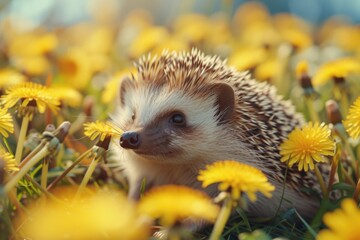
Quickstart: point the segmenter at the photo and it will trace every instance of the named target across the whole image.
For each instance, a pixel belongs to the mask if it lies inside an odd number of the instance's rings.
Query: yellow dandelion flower
[[[105,88],[101,96],[101,99],[103,103],[108,104],[114,102],[120,88],[121,81],[127,76],[131,76],[132,73],[136,73],[137,70],[134,68],[129,68],[131,69],[121,70],[119,72],[115,73],[113,77],[106,82]]]
[[[349,112],[346,118],[343,122],[346,130],[352,138],[356,139],[357,138],[360,136],[360,97],[358,97],[354,103],[352,105],[349,110]]]
[[[5,170],[10,172],[11,171],[18,171],[19,169],[14,158],[12,154],[9,153],[1,147],[0,148],[0,159],[2,159],[5,163]]]
[[[56,48],[58,44],[58,40],[55,34],[51,33],[37,32],[34,31],[16,36],[10,43],[9,50],[10,55],[21,56],[36,56],[45,54],[52,51]]]
[[[290,44],[297,49],[300,50],[304,49],[312,45],[312,40],[311,35],[304,31],[299,29],[289,28],[284,28],[286,29],[281,29],[280,34],[282,38],[282,40]]]
[[[0,134],[7,138],[9,135],[9,133],[13,133],[14,131],[14,129],[13,120],[11,116],[7,111],[6,109],[2,108],[0,108]]]
[[[199,43],[207,38],[209,38],[209,34],[212,26],[210,22],[208,17],[200,14],[186,14],[180,16],[174,21],[173,26],[174,33],[176,38],[181,40],[186,43],[190,43],[194,44]]]
[[[212,222],[215,220],[219,211],[219,207],[211,202],[213,201],[208,196],[201,192],[184,186],[167,185],[152,189],[142,198],[138,206],[139,212],[143,214],[148,215],[156,219],[160,219],[160,221],[163,226],[170,227],[176,223],[187,218],[198,219],[203,219]]]
[[[299,78],[303,75],[308,73],[309,65],[308,67],[308,62],[304,60],[302,61],[301,61],[297,64],[296,69],[296,74],[297,78]]]
[[[234,18],[234,22],[236,26],[237,29],[241,29],[250,26],[255,23],[255,24],[259,22],[269,22],[271,21],[269,12],[265,6],[259,2],[255,2],[251,1],[252,2],[246,2],[239,7],[235,13]]]
[[[113,137],[118,137],[121,135],[122,131],[116,126],[113,123],[109,122],[95,121],[97,122],[92,122],[84,123],[84,134],[92,140],[93,140],[98,137],[100,141],[104,141],[106,139],[104,138]]]
[[[66,82],[70,86],[75,88],[81,90],[87,87],[90,80],[94,72],[91,56],[89,53],[80,48],[73,48],[68,50],[65,54],[60,56],[58,60],[58,66],[60,71],[60,75],[64,82]]]
[[[324,84],[329,80],[333,79],[334,78],[346,78],[348,75],[353,74],[360,74],[360,64],[358,60],[353,58],[347,57],[346,58],[342,58],[331,61],[326,63],[321,66],[313,77],[313,82],[314,86],[318,86]]]
[[[168,30],[164,27],[153,27],[153,26],[145,29],[141,32],[138,35],[133,41],[131,45],[129,47],[128,53],[131,58],[137,58],[143,54],[152,50],[157,46],[162,43],[167,39],[169,38],[169,34]]]
[[[333,212],[325,214],[323,219],[324,223],[328,226],[329,229],[325,229],[320,231],[316,239],[319,240],[341,240],[360,239],[360,210],[352,199],[344,199],[341,204],[341,208],[336,210]]]
[[[57,97],[55,97],[52,91],[48,88],[42,85],[35,83],[27,82],[14,86],[6,90],[5,94],[0,98],[5,108],[11,108],[20,101],[20,108],[35,107],[36,111],[41,112],[39,113],[44,113],[46,108],[49,108],[53,113],[57,113],[60,103]],[[29,114],[32,116],[33,113]]]
[[[294,164],[298,164],[298,170],[308,171],[308,169],[314,170],[314,162],[325,162],[324,156],[334,156],[335,145],[334,141],[331,140],[330,136],[331,132],[329,128],[326,124],[322,123],[323,124],[309,122],[310,123],[305,126],[301,129],[297,128],[288,135],[288,139],[283,142],[280,146],[281,162],[286,162],[291,168]]]
[[[67,105],[71,107],[78,107],[82,104],[82,100],[83,98],[80,92],[73,88],[64,86],[55,86],[50,89],[52,89],[55,96],[59,99],[61,103]]]
[[[271,81],[271,80],[275,81],[281,76],[282,70],[282,66],[283,64],[278,60],[274,59],[270,59],[262,63],[255,69],[254,74],[254,75],[257,80],[264,81]]]
[[[49,72],[51,66],[49,61],[45,56],[39,55],[34,56],[16,57],[15,56],[11,58],[11,61],[16,68],[20,71],[24,72],[32,76],[39,76],[43,74],[45,74]]]
[[[203,187],[206,187],[210,185],[215,183],[219,183],[218,187],[220,191],[226,191],[230,190],[233,198],[238,199],[240,198],[242,192],[246,193],[251,201],[257,201],[256,192],[260,192],[269,198],[272,196],[272,191],[274,191],[275,187],[269,183],[267,177],[259,170],[253,167],[236,161],[230,160],[226,160],[224,161],[219,161],[207,166],[205,170],[201,170],[199,173],[198,180],[203,182]]]
[[[77,239],[81,240],[90,239],[112,239],[139,240],[148,239],[150,227],[148,223],[140,219],[136,212],[135,206],[127,200],[126,195],[120,192],[101,191],[96,193],[86,194],[86,197],[82,197],[68,203],[70,199],[75,199],[69,192],[64,194],[64,203],[60,204],[58,202],[46,201],[46,204],[37,205],[29,209],[29,219],[18,220],[21,230],[22,238],[43,240],[50,239]]]
[[[234,67],[239,71],[250,70],[254,68],[264,61],[267,57],[267,54],[265,49],[261,48],[251,47],[247,48],[241,49],[229,56],[229,65],[233,66]]]
[[[6,69],[6,68],[0,70],[0,89],[2,89],[22,83],[26,81],[26,77],[22,74],[12,69]]]

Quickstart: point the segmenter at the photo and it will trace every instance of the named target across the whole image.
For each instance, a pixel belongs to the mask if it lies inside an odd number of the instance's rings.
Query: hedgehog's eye
[[[132,117],[131,115],[132,120],[135,120],[135,113],[132,113]]]
[[[180,112],[177,112],[172,114],[169,120],[170,123],[177,126],[185,126],[186,122],[185,116],[184,114]]]

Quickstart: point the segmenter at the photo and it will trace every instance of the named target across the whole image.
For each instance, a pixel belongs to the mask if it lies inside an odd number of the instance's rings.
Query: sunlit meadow
[[[176,14],[168,21],[161,21],[145,8],[119,11],[119,1],[91,1],[88,20],[74,20],[66,24],[57,24],[50,12],[40,25],[10,13],[10,0],[0,4],[0,136],[0,239],[108,239],[139,240],[164,236],[168,239],[271,239],[279,237],[286,239],[360,239],[360,211],[358,207],[360,190],[360,32],[359,27],[340,17],[329,18],[321,24],[314,24],[288,13],[270,14],[264,6],[256,2],[248,2],[235,9],[232,1],[219,1],[219,7],[212,4],[200,14],[195,11],[195,1],[182,1]],[[123,130],[108,118],[114,110],[121,81],[126,75],[137,74],[133,62],[144,54],[159,54],[165,49],[172,51],[190,51],[193,47],[228,60],[228,64],[240,71],[248,71],[259,81],[265,81],[275,86],[280,94],[294,103],[298,112],[304,115],[306,122],[302,128],[295,129],[279,147],[282,164],[300,171],[313,171],[319,183],[320,189],[303,189],[309,194],[316,195],[320,205],[318,212],[310,219],[304,219],[293,209],[278,213],[271,218],[252,218],[247,215],[247,201],[256,201],[259,194],[271,199],[274,188],[261,171],[250,166],[227,159],[208,166],[199,172],[198,180],[205,186],[218,183],[220,195],[213,199],[198,191],[182,186],[169,185],[146,192],[137,204],[126,197],[128,186],[120,166],[111,150],[119,145],[118,139]],[[214,223],[197,233],[191,233],[184,223],[190,220]],[[318,169],[324,164],[330,167],[329,176],[323,176]]]

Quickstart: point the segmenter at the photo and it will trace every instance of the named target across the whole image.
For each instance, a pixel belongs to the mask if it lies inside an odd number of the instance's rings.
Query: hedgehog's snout
[[[140,144],[140,137],[139,133],[135,132],[128,131],[123,133],[120,139],[120,146],[126,149],[135,149],[139,148]]]

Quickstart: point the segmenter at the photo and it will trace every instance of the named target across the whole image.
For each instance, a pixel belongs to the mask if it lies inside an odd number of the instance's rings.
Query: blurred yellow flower
[[[120,87],[121,82],[124,77],[131,75],[131,74],[136,72],[136,69],[134,68],[129,68],[131,69],[124,70],[118,71],[120,72],[115,73],[113,77],[107,81],[104,91],[102,92],[101,99],[104,104],[114,103],[115,97],[118,95]]]
[[[275,29],[277,30],[283,42],[287,43],[294,47],[296,51],[297,50],[301,50],[311,46],[313,42],[311,34],[311,29],[309,25],[299,18],[291,14],[284,13],[280,13],[273,16],[273,21]]]
[[[275,27],[277,29],[281,32],[283,30],[292,29],[300,31],[306,33],[306,35],[310,34],[312,29],[310,25],[302,19],[293,14],[285,13],[279,13],[275,15],[274,15],[272,19]]]
[[[317,236],[316,240],[355,240],[360,239],[360,211],[358,207],[355,203],[353,199],[344,199],[341,204],[341,208],[329,213],[326,213],[323,218],[324,223],[328,226],[328,229],[321,230]]]
[[[356,139],[357,138],[360,136],[360,97],[358,97],[352,105],[349,110],[349,112],[346,118],[343,122],[346,130],[352,138]]]
[[[99,26],[94,25],[96,26],[91,26],[90,30],[87,37],[81,41],[81,47],[85,50],[90,53],[103,54],[108,54],[111,49],[113,45],[114,37],[114,32],[108,27],[103,26],[105,25]]]
[[[42,85],[36,83],[30,82],[26,82],[21,84],[14,86],[6,90],[4,95],[1,96],[1,101],[4,105],[5,108],[10,108],[19,102],[19,114],[29,114],[31,119],[35,112],[44,113],[46,108],[49,108],[52,112],[56,114],[59,109],[60,102],[58,98],[54,96],[52,90]]]
[[[283,41],[290,44],[292,46],[297,50],[302,50],[312,45],[312,39],[310,35],[304,31],[297,29],[291,28],[281,29],[280,33],[282,40]]]
[[[34,31],[23,34],[19,34],[12,38],[9,42],[9,56],[13,65],[20,70],[25,72],[31,75],[38,75],[45,74],[50,68],[50,64],[45,54],[46,54],[52,51],[57,47],[58,43],[57,37],[51,33],[45,33],[39,30],[40,31]]]
[[[291,168],[294,164],[298,164],[298,170],[301,171],[301,170],[308,171],[308,169],[314,170],[314,162],[325,162],[323,155],[324,156],[333,156],[335,149],[335,143],[331,140],[330,136],[331,132],[329,128],[326,124],[322,123],[321,124],[317,123],[314,124],[311,122],[300,129],[298,128],[295,129],[289,134],[287,139],[279,146],[281,156],[281,162],[286,162]]]
[[[347,58],[340,58],[326,63],[321,66],[313,77],[313,82],[314,86],[318,86],[324,84],[328,81],[334,78],[346,78],[348,75],[353,74],[360,74],[360,62],[356,59],[349,57],[345,57]]]
[[[0,89],[8,88],[10,86],[16,85],[22,83],[26,81],[26,77],[22,74],[17,71],[16,71],[12,69],[6,68],[4,69],[0,69]]]
[[[252,70],[261,63],[265,61],[267,57],[267,53],[266,53],[265,49],[261,48],[247,47],[249,48],[244,48],[237,51],[231,55],[230,55],[228,60],[228,64],[234,67],[239,71],[250,70]]]
[[[270,22],[255,22],[245,28],[241,29],[241,33],[239,36],[239,40],[244,43],[244,45],[257,47],[268,48],[274,47],[277,46],[281,39],[278,32],[277,31]],[[266,38],[262,37],[266,35]]]
[[[203,41],[210,36],[208,36],[211,26],[211,25],[208,17],[200,14],[186,14],[182,15],[175,19],[173,26],[175,37],[187,43],[194,44],[198,44]]]
[[[141,32],[138,35],[135,39],[133,39],[132,43],[129,47],[128,51],[128,55],[132,58],[137,58],[146,53],[151,51],[156,48],[159,44],[163,43],[165,40],[169,38],[169,34],[168,30],[164,27],[158,27],[152,26],[145,29]]]
[[[100,141],[104,141],[106,139],[104,138],[118,137],[120,136],[122,132],[114,123],[107,121],[108,122],[97,121],[96,122],[92,122],[84,123],[84,135],[88,137],[92,140],[93,140],[98,137]]]
[[[309,65],[308,67],[308,62],[304,60],[299,62],[298,63],[296,66],[296,74],[297,78],[299,78],[303,75],[308,73]]]
[[[254,72],[254,75],[257,80],[264,81],[270,81],[278,79],[281,75],[282,71],[282,66],[283,66],[279,60],[277,59],[269,59],[257,66]]]
[[[246,2],[239,7],[236,12],[234,16],[234,22],[238,29],[246,28],[246,27],[250,26],[255,23],[256,24],[259,22],[269,22],[270,20],[270,15],[268,11],[264,5],[258,2],[250,1],[252,2]]]
[[[93,74],[93,70],[91,64],[90,58],[88,53],[80,48],[72,48],[58,58],[58,64],[60,75],[63,79],[63,81],[73,88],[81,90],[87,87],[91,79]]]
[[[50,64],[46,57],[39,55],[35,56],[25,57],[13,57],[11,60],[15,67],[20,70],[30,75],[34,75],[35,76],[47,73],[48,72],[50,68]]]
[[[11,40],[9,48],[9,54],[12,56],[22,56],[26,57],[31,56],[37,56],[45,54],[52,51],[57,47],[58,43],[57,37],[51,33],[41,33],[34,31],[35,32],[30,32],[16,36],[15,38]]]
[[[164,50],[165,49],[171,52],[174,51],[178,52],[183,51],[189,50],[190,48],[189,44],[188,44],[184,41],[175,37],[170,37],[166,39],[163,42],[156,46],[154,50],[151,52],[154,54],[160,55]]]
[[[0,157],[5,163],[5,170],[10,172],[13,171],[18,171],[19,169],[17,165],[13,155],[9,153],[1,147],[0,148]]]
[[[203,182],[203,186],[204,188],[212,184],[219,183],[218,187],[220,191],[231,191],[232,196],[234,199],[238,199],[241,197],[241,193],[246,193],[251,201],[257,201],[256,192],[260,192],[269,198],[272,196],[272,191],[274,191],[275,187],[269,183],[267,178],[261,171],[256,168],[236,161],[230,160],[226,160],[224,161],[219,161],[207,166],[205,170],[200,170],[198,180]]]
[[[346,51],[351,51],[358,52],[359,54],[360,49],[358,44],[360,40],[360,33],[357,25],[350,25],[344,24],[342,25],[338,24],[338,26],[333,26],[331,34],[326,40],[329,42],[338,46],[342,49]]]
[[[62,86],[54,86],[50,88],[53,90],[54,96],[55,96],[60,100],[61,104],[64,104],[71,107],[78,107],[81,105],[83,97],[81,93],[75,89],[70,87]]]
[[[61,203],[48,200],[43,204],[30,208],[29,213],[29,218],[25,219],[21,227],[21,234],[24,239],[36,239],[40,240],[55,239],[75,239],[79,240],[96,239],[112,239],[137,240],[148,239],[149,235],[149,228],[148,224],[137,216],[135,207],[129,202],[124,194],[120,192],[100,191],[78,199],[69,203],[63,202]],[[73,199],[73,196],[64,196],[65,200]]]
[[[202,219],[211,222],[215,220],[219,211],[219,207],[213,203],[211,199],[208,196],[201,192],[184,186],[172,185],[168,185],[155,188],[146,193],[139,203],[138,208],[139,212],[152,217],[152,218],[159,219],[161,224],[166,227],[170,227],[185,219]]]
[[[209,19],[211,21],[207,24],[211,26],[207,35],[204,40],[205,48],[212,49],[216,52],[220,52],[221,54],[221,49],[225,48],[225,50],[230,47],[233,40],[233,37],[231,31],[231,27],[229,23],[228,18],[225,14],[220,14],[218,15],[213,17]]]
[[[5,108],[0,108],[0,134],[4,136],[6,139],[9,135],[9,133],[14,133],[14,129],[13,120],[11,116]]]

